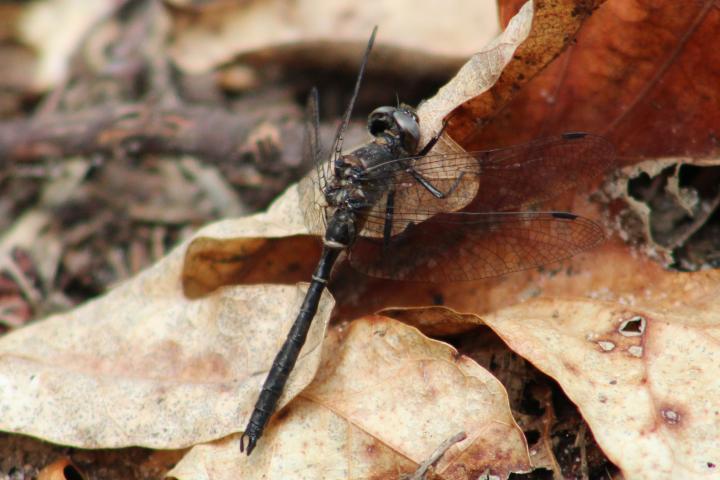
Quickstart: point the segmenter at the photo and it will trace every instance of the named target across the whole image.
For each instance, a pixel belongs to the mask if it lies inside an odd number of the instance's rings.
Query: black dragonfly
[[[564,259],[597,245],[604,239],[603,229],[591,220],[566,212],[516,211],[551,197],[600,175],[612,166],[614,149],[610,143],[600,137],[583,133],[569,133],[497,150],[443,154],[430,154],[443,131],[421,148],[418,118],[414,110],[404,105],[377,108],[369,115],[368,128],[372,141],[347,154],[342,153],[343,139],[375,37],[374,29],[365,53],[351,100],[336,134],[328,162],[321,153],[318,136],[319,121],[317,92],[313,90],[308,103],[304,154],[315,162],[316,171],[300,184],[300,194],[307,207],[306,222],[311,231],[324,230],[322,253],[298,315],[272,365],[240,442],[241,451],[252,452],[274,410],[302,347],[334,264],[342,251],[347,251],[350,264],[360,271],[375,277],[428,282],[474,280],[532,268]]]

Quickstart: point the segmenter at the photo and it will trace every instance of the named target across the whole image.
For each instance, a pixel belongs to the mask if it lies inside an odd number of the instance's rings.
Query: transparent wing
[[[385,244],[382,238],[358,238],[352,249],[349,259],[354,268],[371,276],[401,280],[429,282],[462,281],[498,276],[555,262],[572,256],[596,245],[605,238],[602,228],[590,220],[572,214],[553,212],[537,212],[479,213],[454,212],[437,215],[418,224],[414,224]]]
[[[315,169],[307,174],[300,182],[298,186],[301,204],[304,210],[304,219],[306,227],[313,233],[322,234],[327,223],[324,196],[322,192],[328,175],[329,162],[324,161],[319,141],[319,125],[318,92],[314,87],[310,93],[307,103],[305,117],[304,139],[302,155],[304,163],[314,165]]]
[[[587,183],[613,167],[615,162],[614,148],[611,143],[601,137],[587,134],[564,134],[519,145],[493,150],[453,154],[445,154],[395,160],[413,168],[438,190],[447,194],[447,198],[437,198],[417,181],[415,177],[403,169],[393,174],[394,196],[391,233],[395,235],[401,232],[411,223],[418,223],[437,213],[466,209],[477,213],[519,210],[556,196],[570,188]],[[383,193],[379,202],[361,213],[368,218],[361,235],[372,237],[382,236],[387,212],[387,194]],[[374,168],[389,170],[386,165]],[[369,177],[375,172],[371,170],[365,173]]]

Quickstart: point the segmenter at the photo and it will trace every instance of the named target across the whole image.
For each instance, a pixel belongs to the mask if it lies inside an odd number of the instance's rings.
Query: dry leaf
[[[558,381],[569,397],[576,403],[598,442],[610,459],[620,467],[627,478],[675,479],[680,478],[717,478],[720,455],[717,433],[720,429],[718,414],[720,391],[717,374],[720,369],[720,336],[719,273],[693,274],[693,279],[666,291],[667,299],[653,308],[629,306],[590,300],[545,299],[532,301],[485,316],[484,320],[517,352]],[[682,300],[687,290],[693,290],[704,302],[689,306]]]
[[[471,96],[448,115],[446,133],[465,150],[477,150],[469,144],[486,123],[495,116],[520,89],[567,48],[580,28],[604,0],[556,0],[554,1],[536,2],[531,31],[525,34],[528,38],[519,47],[492,87],[491,95]],[[508,24],[508,30],[528,7],[529,2],[524,4]],[[518,143],[515,139],[509,144]]]
[[[502,478],[510,473],[530,469],[524,437],[512,418],[505,391],[497,380],[467,357],[459,357],[451,346],[425,337],[413,328],[383,317],[369,317],[331,331],[323,347],[323,362],[313,383],[271,421],[261,443],[251,457],[239,456],[235,438],[196,447],[169,474],[181,479],[282,478],[395,478],[401,473],[411,473],[445,440],[459,431],[467,432],[467,439],[449,449],[435,468],[435,473],[442,479],[473,479],[486,470]]]
[[[386,308],[379,311],[378,314],[387,316],[404,322],[417,328],[422,331],[425,335],[437,337],[456,335],[471,330],[484,323],[476,315],[457,312],[446,307],[426,307]]]
[[[417,111],[421,133],[420,145],[424,145],[441,130],[445,116],[464,102],[479,96],[488,90],[497,82],[506,66],[512,62],[513,56],[517,48],[528,39],[534,19],[535,10],[532,1],[527,1],[519,12],[509,23],[506,29],[489,43],[483,50],[474,54],[463,66],[454,77],[441,88],[432,98],[422,102]],[[443,153],[438,148],[441,144],[434,149],[439,153]]]
[[[715,0],[688,2],[645,0],[607,0],[582,27],[575,44],[516,95],[505,109],[463,146],[469,149],[508,144],[566,131],[586,131],[601,134],[613,142],[625,162],[632,163],[644,158],[679,157],[700,158],[718,153],[720,114],[719,74],[716,67],[720,62],[720,51],[714,47],[720,25],[720,11]],[[523,4],[523,0],[502,0],[500,9],[506,22]]]
[[[0,408],[4,413],[0,421],[2,430],[32,435],[58,443],[90,448],[142,445],[157,448],[178,448],[218,438],[242,430],[270,364],[297,312],[304,293],[304,288],[265,285],[223,288],[195,301],[183,295],[181,275],[186,244],[180,246],[158,264],[100,298],[67,313],[57,315],[0,338]],[[284,404],[311,382],[319,361],[320,347],[333,302],[326,293],[299,360],[280,403]],[[230,230],[234,236],[246,234],[249,238],[296,232],[282,207],[263,214],[235,221],[219,222],[197,233],[222,239]]]

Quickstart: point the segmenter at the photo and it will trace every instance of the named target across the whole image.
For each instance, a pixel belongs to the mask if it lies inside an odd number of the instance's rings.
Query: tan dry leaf
[[[266,371],[295,317],[304,293],[304,288],[265,285],[222,288],[202,298],[190,300],[183,293],[181,279],[186,242],[159,263],[104,296],[64,314],[54,316],[0,338],[0,430],[32,435],[58,443],[88,448],[101,448],[140,445],[155,448],[178,448],[219,438],[242,430],[258,395]],[[287,204],[280,204],[270,212],[239,220],[219,222],[200,231],[197,236],[225,237],[230,231],[234,237],[245,235],[249,238],[297,233],[297,225],[288,219]],[[333,303],[326,293],[301,355],[280,403],[285,404],[313,379],[319,360],[320,348]]]
[[[524,437],[511,416],[506,393],[498,381],[469,358],[461,356],[450,346],[423,336],[418,330],[388,318],[376,316],[357,320],[344,329],[336,328],[330,332],[323,347],[322,363],[314,382],[273,419],[256,451],[249,458],[238,454],[236,437],[193,448],[169,475],[182,479],[289,478],[397,478],[400,473],[411,473],[445,440],[460,431],[467,432],[467,439],[449,449],[434,470],[443,479],[473,479],[486,469],[503,478],[511,472],[528,470],[530,465]]]
[[[419,68],[418,63],[435,61],[446,66],[448,58],[460,62],[494,37],[500,31],[496,3],[492,0],[473,1],[463,0],[447,0],[443,2],[408,0],[388,2],[361,2],[329,0],[305,0],[294,2],[272,1],[230,3],[223,6],[196,10],[185,18],[181,11],[176,12],[176,35],[171,50],[174,59],[182,69],[195,73],[207,72],[245,53],[281,48],[298,44],[324,44],[323,55],[341,57],[355,62],[361,48],[365,45],[374,25],[379,25],[379,41],[396,49],[391,56],[395,62],[405,62],[409,68]]]
[[[568,396],[578,407],[591,428],[598,443],[611,460],[621,468],[626,478],[640,479],[717,478],[720,455],[718,436],[720,429],[720,384],[717,378],[720,367],[720,271],[686,275],[687,280],[666,291],[667,300],[657,302],[655,308],[630,306],[593,300],[537,299],[484,316],[485,322],[517,352],[559,382]],[[698,300],[693,307],[682,300],[690,290]]]
[[[417,110],[421,132],[420,144],[424,145],[441,130],[445,116],[459,105],[482,94],[491,88],[499,78],[504,68],[510,63],[517,48],[527,39],[531,29],[534,10],[532,0],[529,0],[511,20],[505,30],[495,38],[481,51],[474,54],[450,81],[440,88],[435,96],[423,102]],[[440,141],[433,151],[437,153],[444,153],[448,151],[456,151],[457,145],[444,145]]]
[[[432,307],[392,307],[383,309],[378,312],[379,315],[384,315],[396,319],[413,326],[422,331],[425,335],[437,337],[456,335],[466,332],[484,324],[482,320],[477,316],[473,314],[457,312],[449,308],[441,306],[436,306]]]

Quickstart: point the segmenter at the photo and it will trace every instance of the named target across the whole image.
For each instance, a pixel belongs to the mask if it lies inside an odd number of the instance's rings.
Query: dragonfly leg
[[[457,188],[465,173],[466,172],[461,172],[455,180],[453,184],[447,192],[442,192],[436,187],[419,172],[410,166],[407,170],[413,177],[418,182],[435,197],[440,199],[445,198],[451,195]]]
[[[427,155],[432,148],[433,148],[440,138],[444,132],[447,125],[445,122],[439,132],[425,145],[421,151],[417,153],[417,156],[420,157]]]

